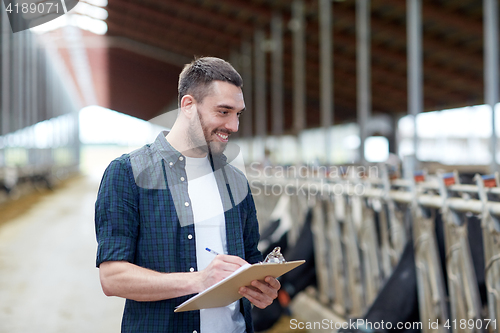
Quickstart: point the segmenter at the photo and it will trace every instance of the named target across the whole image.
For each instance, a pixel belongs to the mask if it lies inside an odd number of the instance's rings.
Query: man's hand
[[[227,255],[220,255],[219,253],[205,269],[200,272],[202,277],[201,282],[204,290],[216,283],[222,280],[231,274],[239,268],[247,263],[245,260],[237,256]]]
[[[267,276],[264,281],[255,280],[251,282],[251,286],[242,287],[239,289],[239,293],[246,298],[257,307],[263,309],[272,304],[273,300],[277,298],[279,290],[281,286],[279,282],[275,277]]]

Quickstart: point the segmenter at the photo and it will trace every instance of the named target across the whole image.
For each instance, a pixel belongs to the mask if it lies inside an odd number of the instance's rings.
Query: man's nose
[[[227,123],[226,124],[226,128],[232,132],[236,132],[238,131],[239,123],[239,119],[237,115],[236,114],[232,116],[231,116]]]

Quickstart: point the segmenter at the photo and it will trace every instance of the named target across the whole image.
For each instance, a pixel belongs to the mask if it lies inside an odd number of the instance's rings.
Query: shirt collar
[[[165,161],[171,166],[175,165],[179,161],[183,161],[183,155],[178,151],[174,148],[172,146],[165,138],[169,131],[161,131],[153,144],[156,149],[160,154]]]

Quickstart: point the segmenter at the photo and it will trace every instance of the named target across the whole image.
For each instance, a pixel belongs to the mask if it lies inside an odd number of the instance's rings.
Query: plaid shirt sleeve
[[[109,261],[126,261],[133,262],[135,257],[136,241],[138,236],[139,218],[137,201],[138,197],[133,175],[128,159],[128,155],[121,155],[123,156],[113,161],[106,170],[103,176],[96,201],[95,220],[96,235],[98,244],[96,266],[98,267],[102,262]]]
[[[245,252],[245,257],[246,261],[252,264],[262,261],[262,255],[257,247],[260,237],[259,233],[259,229],[255,205],[251,191],[248,185],[248,194],[245,200],[246,210],[248,211],[248,215],[246,221],[243,221],[244,225],[243,233]]]

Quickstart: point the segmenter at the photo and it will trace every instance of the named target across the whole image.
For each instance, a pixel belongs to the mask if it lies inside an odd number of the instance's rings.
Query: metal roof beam
[[[458,34],[463,35],[473,35],[478,38],[482,38],[482,28],[481,24],[474,25],[466,21],[463,16],[450,12],[443,13],[443,11],[441,7],[434,4],[434,2],[426,1],[422,6],[422,15],[423,23],[425,23],[426,19],[430,19],[436,23],[447,28],[451,29]],[[384,0],[384,4],[390,5],[396,8],[404,14],[406,11],[406,2],[399,0]]]
[[[107,22],[113,19],[113,15],[122,14],[147,23],[152,26],[155,25],[163,29],[169,28],[184,31],[190,31],[198,37],[203,36],[212,39],[211,42],[217,41],[235,45],[241,42],[241,38],[225,34],[221,34],[220,30],[207,27],[206,25],[200,24],[179,18],[164,12],[159,12],[155,10],[129,2],[125,3],[117,0],[109,0],[107,9],[110,15],[108,18]]]
[[[209,21],[212,25],[217,27],[223,31],[229,31],[235,34],[238,34],[246,36],[252,36],[254,28],[253,24],[239,20],[235,18],[212,10],[208,11],[200,6],[189,3],[189,1],[177,0],[172,0],[163,2],[159,2],[154,0],[147,0],[143,3],[152,4],[156,4],[167,11],[173,11],[179,13],[187,19],[198,19],[201,21]]]
[[[137,29],[138,27],[142,27],[143,23],[133,21],[133,25],[127,20],[123,20],[123,25],[112,21],[107,22],[110,33],[117,32],[121,35],[124,35],[138,41],[143,42],[191,57],[194,55],[202,55],[203,51],[210,53],[212,55],[221,56],[219,48],[215,47],[208,42],[201,47],[190,36],[179,35],[178,32],[161,30],[157,28],[152,29],[148,25],[148,29]],[[154,33],[163,37],[161,40],[153,35]],[[144,30],[148,31],[148,33],[144,32]]]

